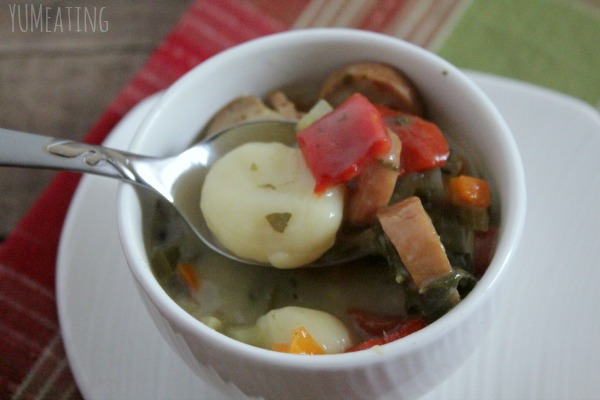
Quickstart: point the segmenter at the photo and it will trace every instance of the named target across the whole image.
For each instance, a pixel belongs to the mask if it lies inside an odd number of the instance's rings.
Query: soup
[[[449,140],[426,116],[426,108],[412,84],[397,69],[372,63],[360,63],[336,71],[324,82],[320,94],[323,100],[305,110],[298,106],[302,100],[289,100],[284,92],[276,91],[265,100],[252,96],[239,97],[214,117],[203,134],[207,136],[225,127],[251,119],[293,118],[299,120],[300,132],[310,132],[309,128],[325,124],[324,119],[340,121],[335,115],[357,96],[367,99],[385,125],[385,133],[392,141],[372,164],[366,163],[357,174],[340,179],[320,178],[318,174],[320,154],[312,164],[308,156],[311,138],[304,135],[303,154],[314,179],[316,197],[333,188],[343,185],[343,217],[333,238],[351,245],[372,246],[374,254],[359,260],[322,268],[299,268],[306,260],[279,269],[241,264],[224,258],[200,243],[168,206],[158,200],[144,215],[152,221],[146,235],[152,267],[164,290],[186,311],[205,324],[234,339],[271,350],[302,354],[328,354],[360,350],[397,340],[426,326],[442,316],[468,294],[491,260],[499,218],[498,207],[487,183],[470,156],[460,145]],[[283,234],[292,213],[286,213],[284,222],[278,217],[269,223],[277,234]],[[387,193],[382,193],[381,186],[387,186]]]

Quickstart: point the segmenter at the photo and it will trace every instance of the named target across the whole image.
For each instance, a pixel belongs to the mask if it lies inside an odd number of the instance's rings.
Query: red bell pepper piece
[[[406,316],[388,316],[380,315],[364,310],[355,308],[351,308],[348,313],[354,325],[364,333],[370,336],[381,336],[387,333],[395,330],[404,323],[406,322]]]
[[[362,350],[370,348],[376,345],[381,345],[389,343],[407,336],[427,326],[427,322],[419,316],[414,318],[410,319],[403,324],[397,329],[383,336],[369,339],[354,346],[346,350],[346,352],[350,352]]]
[[[449,146],[443,134],[437,125],[433,123],[416,116],[399,111],[394,110],[381,106],[377,106],[382,115],[388,127],[399,136],[402,143],[402,149],[400,165],[402,173],[419,172],[444,165],[449,157]]]
[[[473,256],[474,270],[476,277],[480,278],[484,274],[492,260],[496,246],[498,237],[498,227],[492,226],[486,231],[481,231],[475,232],[474,239],[474,252]]]
[[[298,133],[297,138],[299,146],[316,182],[315,193],[321,194],[329,187],[348,181],[360,173],[362,169],[373,161],[383,157],[390,151],[391,141],[387,132],[387,128],[378,110],[367,98],[360,94],[354,94],[334,110]]]

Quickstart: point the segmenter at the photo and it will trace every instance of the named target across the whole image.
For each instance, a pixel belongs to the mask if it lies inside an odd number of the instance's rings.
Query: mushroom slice
[[[403,73],[395,68],[385,64],[365,62],[348,65],[334,72],[326,79],[321,88],[320,96],[328,101],[332,106],[336,107],[352,94],[357,92],[363,94],[374,104],[380,104],[393,109],[420,116],[424,115],[424,107],[418,90]]]
[[[261,120],[281,120],[286,118],[281,114],[265,105],[261,99],[255,96],[243,96],[235,99],[229,103],[216,113],[209,123],[205,131],[205,138],[209,138],[214,134],[232,126],[247,122]]]
[[[283,91],[279,90],[270,93],[267,97],[270,104],[274,109],[284,117],[290,119],[298,120],[302,117],[302,113],[297,110],[296,106],[287,96]]]

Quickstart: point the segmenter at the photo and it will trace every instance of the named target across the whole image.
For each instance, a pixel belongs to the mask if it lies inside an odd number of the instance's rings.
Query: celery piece
[[[299,131],[306,128],[319,119],[330,112],[333,111],[333,107],[325,100],[321,99],[310,109],[308,113],[303,116],[297,124],[297,130]]]

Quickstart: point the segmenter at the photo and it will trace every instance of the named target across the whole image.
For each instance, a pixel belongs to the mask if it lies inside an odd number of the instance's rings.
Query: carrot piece
[[[448,182],[449,198],[451,204],[458,206],[465,207],[486,208],[490,206],[491,200],[491,194],[489,186],[485,180],[465,175],[450,178]]]
[[[272,350],[294,354],[317,355],[325,354],[325,352],[308,331],[305,327],[298,327],[292,333],[292,337],[290,345],[283,343],[274,343],[272,346]]]
[[[189,262],[181,262],[176,267],[178,275],[185,285],[191,290],[197,290],[200,286],[200,280],[199,280],[195,270]]]

